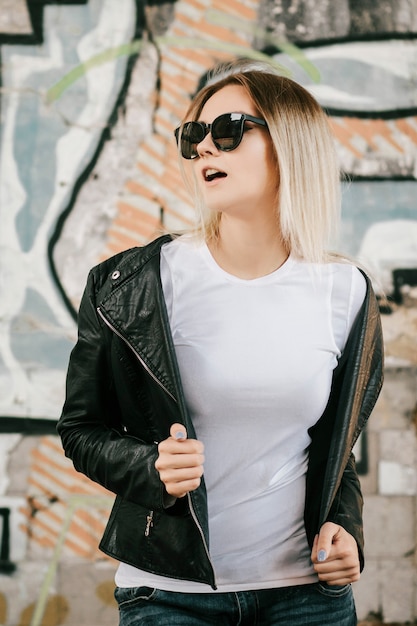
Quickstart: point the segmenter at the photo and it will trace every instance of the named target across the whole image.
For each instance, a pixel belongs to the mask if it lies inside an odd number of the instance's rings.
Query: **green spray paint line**
[[[81,507],[95,507],[99,508],[111,506],[113,499],[103,496],[74,496],[69,499],[67,508],[63,523],[54,551],[41,587],[36,605],[31,619],[30,626],[41,626],[51,586],[55,577],[59,561],[72,520],[75,510]]]
[[[262,28],[235,16],[227,16],[215,9],[209,9],[206,13],[206,18],[209,23],[225,27],[233,28],[252,36],[261,38],[264,43],[275,47],[295,61],[310,78],[314,83],[320,83],[320,74],[318,69],[305,55],[300,48],[284,39],[267,32]],[[269,63],[274,65],[274,60],[268,56]],[[287,69],[287,76],[289,73]]]
[[[57,83],[47,90],[45,98],[46,103],[49,104],[60,98],[65,91],[86,74],[89,70],[114,60],[120,57],[133,55],[139,52],[142,45],[142,40],[136,40],[131,43],[108,49],[92,57],[85,62],[75,67],[61,78]]]
[[[122,57],[137,54],[143,45],[143,40],[136,40],[130,43],[108,49],[92,57],[85,62],[75,67],[50,88],[46,91],[45,98],[46,104],[50,104],[59,99],[72,85],[86,74],[89,70]],[[215,42],[198,38],[163,36],[154,38],[156,46],[167,46],[194,49],[203,49],[218,50],[224,52],[229,52],[237,56],[242,56],[255,60],[266,61],[284,75],[291,76],[291,72],[284,66],[266,54],[253,49],[225,42]],[[273,43],[301,66],[314,82],[319,82],[320,77],[317,69],[305,56],[297,46],[268,36],[268,42]],[[264,32],[259,29],[259,33]]]

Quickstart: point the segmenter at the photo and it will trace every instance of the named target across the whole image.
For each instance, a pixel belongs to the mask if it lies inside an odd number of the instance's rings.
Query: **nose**
[[[197,144],[196,148],[197,152],[200,157],[206,155],[211,155],[219,153],[218,149],[214,143],[212,137],[211,132],[208,132],[200,143]]]

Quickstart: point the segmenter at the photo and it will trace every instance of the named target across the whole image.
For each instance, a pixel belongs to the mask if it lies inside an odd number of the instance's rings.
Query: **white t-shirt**
[[[208,494],[210,552],[219,592],[280,587],[313,582],[318,579],[312,567],[303,519],[309,438],[308,430],[320,418],[328,401],[333,371],[343,350],[351,327],[365,296],[366,283],[358,269],[348,263],[334,263],[315,266],[290,257],[276,272],[251,280],[241,279],[227,273],[217,265],[205,243],[184,235],[163,246],[161,261],[162,284],[187,405],[198,437],[205,445],[204,475]],[[151,586],[166,590],[189,592],[212,592],[208,585],[151,575],[126,564],[120,564],[116,577],[117,586]]]

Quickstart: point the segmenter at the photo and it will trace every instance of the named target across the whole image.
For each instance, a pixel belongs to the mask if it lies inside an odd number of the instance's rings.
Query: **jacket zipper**
[[[153,520],[154,512],[155,511],[151,510],[148,515],[146,519],[147,520],[145,530],[145,534],[144,532],[145,537],[149,537],[153,524]]]
[[[140,355],[126,338],[109,322],[102,312],[100,307],[96,309],[100,316],[105,323],[119,338],[123,340],[126,345],[131,349],[143,367],[156,383],[176,402],[178,401],[176,399],[173,395],[163,384],[156,376],[144,361]]]
[[[187,495],[191,515],[200,533],[201,538],[206,554],[207,559],[210,564],[212,572],[213,578],[213,585],[214,589],[217,589],[216,581],[214,572],[214,568],[208,548],[206,540],[203,531],[199,522],[196,515],[191,499],[190,492],[188,492]]]
[[[132,345],[107,319],[102,312],[100,306],[97,309],[98,314],[111,331],[115,333],[127,346],[135,355],[143,367],[155,382],[177,403],[176,399],[163,384],[152,371]],[[217,588],[215,584],[214,569],[209,552],[206,540],[202,529],[197,517],[191,500],[190,493],[187,494],[190,511],[201,537],[206,555],[211,567],[213,574],[214,587]],[[152,510],[147,517],[147,521],[145,529],[145,536],[149,537],[151,529],[153,525],[153,518],[154,512]]]

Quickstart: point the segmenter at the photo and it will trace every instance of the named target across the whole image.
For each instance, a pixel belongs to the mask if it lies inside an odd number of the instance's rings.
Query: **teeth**
[[[223,177],[227,175],[223,172],[213,168],[208,168],[204,173],[205,179],[209,181],[218,176]]]
[[[205,176],[206,178],[210,178],[210,177],[214,176],[219,173],[219,171],[215,169],[209,169],[205,171]]]

